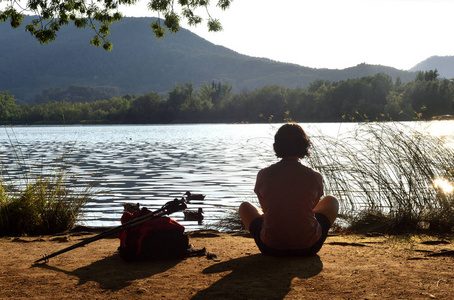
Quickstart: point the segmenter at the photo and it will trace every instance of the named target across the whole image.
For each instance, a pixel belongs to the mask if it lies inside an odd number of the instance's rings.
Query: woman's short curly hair
[[[296,157],[303,158],[310,155],[308,150],[311,145],[310,140],[304,131],[301,126],[295,123],[287,123],[279,128],[277,132],[274,137],[275,141],[273,145],[276,156],[281,158],[292,157]]]

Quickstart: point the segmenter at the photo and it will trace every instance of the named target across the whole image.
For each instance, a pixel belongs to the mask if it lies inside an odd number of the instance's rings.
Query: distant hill
[[[185,29],[176,34],[167,33],[164,39],[156,40],[149,25],[154,18],[126,18],[111,26],[112,34],[109,39],[113,42],[114,47],[111,53],[88,44],[93,32],[89,29],[80,30],[69,26],[63,27],[53,43],[41,46],[23,27],[15,30],[7,23],[0,23],[0,91],[8,90],[20,100],[31,101],[45,89],[56,87],[61,88],[77,85],[118,89],[120,93],[138,95],[150,92],[165,94],[177,83],[192,82],[196,89],[205,83],[216,81],[232,85],[234,92],[256,89],[265,85],[275,84],[294,88],[298,86],[305,87],[317,79],[335,81],[372,75],[381,72],[396,78],[398,76],[405,82],[413,80],[415,73],[383,66],[362,64],[342,70],[314,69],[293,64],[276,62],[269,59],[251,57],[237,53],[224,47],[215,45]],[[32,18],[26,17],[24,25]]]
[[[449,79],[454,78],[454,56],[432,56],[413,67],[410,71],[416,72],[419,71],[426,71],[438,69],[437,70],[440,76]]]

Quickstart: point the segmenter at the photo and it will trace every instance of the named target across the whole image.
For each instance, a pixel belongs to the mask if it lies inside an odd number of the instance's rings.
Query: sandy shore
[[[191,257],[184,260],[154,261],[129,263],[122,261],[117,252],[120,240],[113,238],[100,240],[50,259],[47,264],[33,264],[44,253],[52,253],[94,235],[90,232],[70,233],[56,236],[9,238],[0,238],[0,298],[73,299],[290,299],[454,299],[454,238],[437,239],[432,237],[414,237],[404,240],[380,236],[372,237],[349,235],[330,235],[318,256],[302,258],[274,258],[261,255],[248,235],[221,233],[210,231],[190,232],[190,242],[197,248],[206,247],[208,251],[216,254],[221,262],[216,262],[205,257]]]

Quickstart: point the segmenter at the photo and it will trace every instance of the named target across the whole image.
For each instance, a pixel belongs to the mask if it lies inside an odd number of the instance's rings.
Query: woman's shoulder
[[[306,172],[311,173],[316,179],[321,181],[322,179],[322,175],[317,171],[309,167],[302,164],[301,163],[302,169]]]
[[[280,171],[283,166],[279,163],[281,162],[277,162],[260,169],[257,175],[258,177],[269,176],[267,175],[273,176],[270,174],[275,174],[276,172],[280,172]]]
[[[314,174],[314,175],[318,181],[322,182],[323,181],[323,177],[322,176],[319,172],[312,169],[311,169]]]

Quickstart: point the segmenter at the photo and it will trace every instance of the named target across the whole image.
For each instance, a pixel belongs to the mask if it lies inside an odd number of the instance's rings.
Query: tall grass
[[[73,187],[68,186],[68,175],[62,163],[63,154],[56,164],[46,171],[44,167],[36,165],[32,166],[25,164],[25,160],[19,146],[13,146],[17,166],[20,171],[20,178],[9,176],[9,168],[1,162],[0,187],[0,236],[13,236],[28,235],[51,234],[67,230],[73,227],[80,216],[84,205],[91,200],[93,193],[89,186]]]
[[[454,227],[454,193],[436,185],[437,180],[443,180],[454,185],[454,148],[448,146],[453,142],[452,137],[439,137],[425,133],[420,128],[414,129],[409,123],[381,122],[365,122],[358,125],[354,131],[334,138],[325,137],[322,132],[319,136],[311,136],[313,146],[309,163],[323,174],[325,182],[325,193],[333,194],[342,200],[342,214],[349,222],[353,230],[362,232],[375,231],[390,233],[399,233],[416,231],[424,227],[436,232],[451,232]]]

